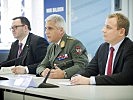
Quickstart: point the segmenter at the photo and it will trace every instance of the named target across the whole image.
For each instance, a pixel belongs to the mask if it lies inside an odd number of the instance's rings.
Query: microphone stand
[[[51,71],[53,68],[54,67],[52,67],[47,74],[44,80],[41,84],[39,84],[38,88],[56,88],[60,86],[58,86],[53,84],[47,83],[46,82],[49,76]]]
[[[54,67],[53,65],[52,67],[47,74],[44,80],[38,87],[39,88],[55,88],[60,86],[58,86],[53,84],[47,83],[46,82],[49,76],[51,71]],[[64,66],[74,61],[77,62],[79,62],[85,64],[83,62],[72,59],[70,60],[69,60],[65,62],[58,64],[56,65],[59,66]],[[50,66],[50,60],[48,65]],[[39,76],[38,74],[37,76]]]
[[[0,76],[0,80],[10,80],[8,78]]]
[[[58,86],[53,84],[47,83],[46,82],[49,76],[51,71],[54,67],[53,65],[47,74],[44,80],[38,87],[39,88],[55,88],[60,86]],[[65,65],[70,63],[73,62],[73,58],[72,60],[69,60],[65,62],[58,64],[56,65],[59,66],[65,66]],[[50,60],[48,64],[50,67],[51,65],[50,64]],[[37,76],[39,76],[38,74]]]

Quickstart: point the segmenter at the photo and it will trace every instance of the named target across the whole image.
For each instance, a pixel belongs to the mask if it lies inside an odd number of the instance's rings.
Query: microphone
[[[43,81],[38,87],[39,88],[56,88],[60,86],[58,86],[53,84],[47,83],[46,82],[49,76],[52,69],[54,69],[54,67],[53,65],[47,74]],[[77,60],[71,59],[72,60],[65,61],[59,64],[55,64],[58,66],[66,66],[66,65],[71,63],[75,61],[76,62],[85,63]],[[48,66],[52,66],[51,65],[49,60]]]
[[[2,62],[1,64],[0,62],[0,68],[4,65],[15,61],[24,57],[25,56],[20,56],[22,57],[15,58],[11,60]],[[8,78],[0,76],[0,80],[10,80]],[[7,67],[7,66],[6,65],[6,67]]]
[[[21,63],[23,65],[24,64],[24,60],[26,59],[26,57],[29,51],[29,45],[26,45],[27,49],[26,53],[24,55],[17,58],[11,59],[11,60],[5,61],[0,63],[0,67],[5,67],[3,65],[5,65],[14,62],[14,61],[17,61],[17,60],[22,59],[22,63]],[[23,58],[23,59],[22,58]],[[7,66],[6,67],[7,67]]]
[[[6,66],[2,66],[7,64],[10,63],[11,63],[18,60],[23,58],[22,62],[22,66],[24,64],[24,60],[25,60],[27,55],[29,51],[29,46],[27,45],[25,46],[28,48],[25,54],[24,55],[17,58],[16,58],[6,61],[0,63],[0,68],[3,67],[8,67]],[[1,77],[0,75],[0,80],[7,80],[9,79],[5,77]]]
[[[38,87],[39,88],[56,88],[60,86],[58,86],[53,84],[47,83],[46,82],[49,76],[52,69],[54,69],[54,67],[53,65],[47,74],[43,81]],[[49,61],[48,65],[51,66],[50,61]]]
[[[13,62],[24,57],[25,56],[21,56],[17,58],[16,58],[6,61],[0,63],[0,67],[5,67],[2,65],[5,65],[9,63]],[[6,65],[6,67],[7,67],[7,66]]]

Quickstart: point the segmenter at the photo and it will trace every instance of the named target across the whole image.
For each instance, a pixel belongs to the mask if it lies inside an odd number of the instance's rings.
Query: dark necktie
[[[109,75],[109,77],[112,73],[112,66],[113,56],[114,48],[112,46],[110,49],[110,54],[108,62],[107,75]]]
[[[57,52],[58,44],[55,44],[54,47],[54,56]]]
[[[18,58],[21,53],[22,51],[22,45],[24,44],[20,43],[19,44],[18,55],[17,56]]]

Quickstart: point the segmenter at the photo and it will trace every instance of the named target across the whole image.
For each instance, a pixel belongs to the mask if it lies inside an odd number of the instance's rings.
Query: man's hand
[[[26,70],[24,66],[19,66],[21,65],[17,66],[11,69],[12,72],[16,74],[25,74],[26,72]]]
[[[46,76],[50,70],[51,69],[47,68],[41,73],[41,76],[46,77]]]
[[[86,85],[90,84],[90,79],[86,77],[79,75],[75,75],[77,76],[73,76],[70,81],[71,81],[71,84],[75,85],[79,85],[77,84],[81,85],[79,84]]]
[[[65,73],[64,72],[64,71],[60,69],[60,68],[55,65],[53,66],[56,68],[51,70],[49,78],[60,79],[64,78]]]

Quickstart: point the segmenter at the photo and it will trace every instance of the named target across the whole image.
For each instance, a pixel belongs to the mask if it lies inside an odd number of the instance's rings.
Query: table
[[[19,100],[49,100],[54,99],[60,100],[58,99],[73,100],[133,100],[133,86],[105,86],[87,85],[81,85],[69,86],[58,84],[61,82],[69,82],[69,80],[67,79],[48,79],[48,81],[46,82],[54,84],[59,85],[59,88],[38,88],[30,87],[26,88],[20,87],[16,87],[12,85],[12,80],[13,78],[8,79],[10,80],[0,81],[0,87],[4,92],[4,100],[18,100],[19,97]],[[34,77],[33,79],[36,83],[38,86],[43,80],[43,78],[41,77]],[[14,78],[17,76],[13,75],[15,76],[9,76]]]

